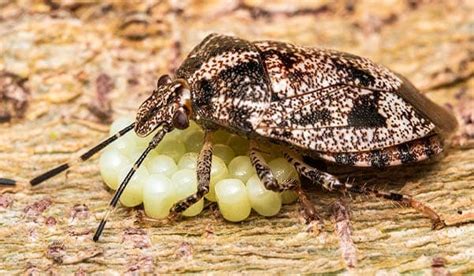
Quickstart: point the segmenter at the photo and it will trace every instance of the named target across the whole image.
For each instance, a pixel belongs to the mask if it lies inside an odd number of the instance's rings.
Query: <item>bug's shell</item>
[[[428,158],[429,154],[417,154],[415,145],[432,143],[431,156],[442,151],[441,140],[457,126],[453,116],[421,94],[407,79],[365,58],[338,51],[299,47],[288,43],[269,41],[250,42],[239,38],[215,34],[211,34],[195,47],[177,71],[177,77],[186,79],[191,87],[196,119],[208,127],[222,127],[252,137],[259,137],[286,144],[313,155],[336,162],[359,166],[373,165],[372,160],[360,157],[366,155],[384,159],[389,157],[379,155],[395,151],[404,151],[397,146],[410,146],[406,152],[412,155],[407,159],[416,161]],[[381,161],[382,166],[403,163],[399,153],[391,162]],[[353,156],[361,162],[339,162],[341,155]]]

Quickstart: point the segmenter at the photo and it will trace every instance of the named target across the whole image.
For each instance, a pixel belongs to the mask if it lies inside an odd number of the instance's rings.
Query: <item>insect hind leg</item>
[[[330,191],[343,189],[345,185],[339,181],[336,177],[330,174],[321,171],[307,164],[297,155],[292,152],[284,151],[284,156],[295,168],[298,173],[306,177],[314,183],[320,184],[324,188]]]
[[[405,206],[413,208],[428,217],[432,222],[432,229],[439,229],[447,226],[441,218],[434,210],[423,203],[414,199],[410,196],[399,193],[381,191],[371,187],[356,185],[349,183],[341,183],[336,177],[318,170],[310,166],[303,161],[295,154],[291,152],[285,152],[284,155],[287,160],[292,164],[293,164],[298,172],[308,178],[315,183],[319,183],[325,188],[331,191],[336,190],[343,192],[348,192],[378,197],[397,202]]]
[[[180,201],[174,205],[171,209],[172,216],[173,215],[180,213],[184,211],[194,204],[200,200],[209,192],[210,186],[210,178],[212,162],[212,154],[213,150],[211,141],[212,133],[207,131],[205,135],[205,140],[202,148],[199,155],[197,166],[197,175],[198,183],[197,192]]]
[[[426,216],[431,220],[432,224],[432,229],[440,229],[446,226],[445,222],[442,220],[439,214],[431,208],[423,203],[415,199],[410,196],[399,193],[381,191],[374,188],[363,185],[359,185],[355,186],[350,184],[346,184],[347,191],[354,193],[369,195],[397,202],[404,206],[412,208]]]

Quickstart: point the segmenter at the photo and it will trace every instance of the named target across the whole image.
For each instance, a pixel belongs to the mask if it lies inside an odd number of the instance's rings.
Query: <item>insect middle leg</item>
[[[442,228],[447,225],[434,210],[421,202],[414,199],[410,196],[398,193],[381,191],[371,187],[363,186],[356,186],[352,184],[340,182],[336,177],[324,172],[322,172],[310,166],[303,161],[298,156],[291,152],[285,152],[284,155],[287,160],[296,168],[297,172],[308,178],[315,183],[321,184],[325,188],[331,191],[334,190],[338,190],[345,193],[346,191],[354,193],[369,195],[394,201],[406,206],[411,207],[428,217],[432,222],[432,229],[438,229]]]
[[[295,190],[297,193],[299,202],[304,212],[305,218],[308,222],[316,220],[321,220],[315,209],[313,204],[297,182],[291,181],[283,183],[279,183],[277,179],[274,176],[271,170],[263,157],[258,150],[256,141],[251,141],[249,154],[250,158],[252,164],[256,170],[258,176],[261,181],[266,189],[276,192],[282,192],[288,190]]]
[[[203,147],[200,152],[197,164],[197,177],[198,183],[197,192],[191,195],[177,203],[171,208],[171,213],[174,214],[181,213],[200,200],[209,192],[210,186],[210,180],[212,161],[212,153],[213,151],[211,139],[212,136],[212,132],[208,131],[205,134]]]
[[[278,183],[277,179],[274,176],[268,165],[263,157],[259,151],[257,147],[257,143],[255,141],[251,141],[249,155],[251,162],[255,169],[259,178],[262,182],[265,188],[272,191],[277,192],[282,192],[288,190],[295,190],[298,184],[295,182]]]

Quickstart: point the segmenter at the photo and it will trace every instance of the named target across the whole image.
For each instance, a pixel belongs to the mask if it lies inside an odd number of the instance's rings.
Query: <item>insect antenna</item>
[[[162,127],[158,132],[153,138],[145,150],[135,162],[133,166],[130,170],[116,191],[109,205],[107,210],[96,231],[93,238],[94,241],[98,241],[102,233],[109,216],[114,210],[121,196],[133,175],[138,169],[150,151],[156,147],[165,135],[169,130],[167,127]]]
[[[25,183],[35,186],[66,170],[75,165],[79,163],[87,160],[95,154],[117,139],[125,134],[134,128],[135,124],[136,123],[132,123],[115,134],[116,135],[111,136],[98,144],[86,152],[79,156],[79,158],[75,158],[54,168],[47,171],[36,177]],[[21,182],[16,180],[5,178],[0,178],[0,185],[4,185],[13,186]]]

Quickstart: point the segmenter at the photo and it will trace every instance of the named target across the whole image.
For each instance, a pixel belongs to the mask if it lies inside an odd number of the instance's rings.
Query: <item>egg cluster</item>
[[[134,174],[120,199],[121,204],[128,207],[136,206],[143,203],[145,212],[147,216],[158,219],[167,217],[172,206],[179,201],[195,193],[198,186],[196,168],[199,152],[203,144],[204,132],[198,125],[192,122],[189,128],[182,130],[174,130],[166,135],[156,148],[150,152],[140,168]],[[225,219],[235,222],[245,220],[253,209],[262,216],[272,216],[278,213],[282,204],[293,203],[296,199],[296,194],[290,190],[280,193],[267,190],[259,179],[247,153],[248,149],[248,141],[242,137],[219,130],[212,136],[213,152],[211,171],[210,190],[205,199],[210,201],[217,202],[219,209]],[[115,191],[134,163],[147,146],[155,133],[144,138],[138,137],[133,131],[121,137],[106,148],[100,157],[100,172],[105,183]],[[271,160],[268,164],[277,180],[281,183],[288,181],[299,181],[298,175],[293,167],[274,150],[272,154],[263,154],[267,160]],[[112,135],[133,122],[133,117],[121,117],[114,121],[109,132]],[[183,216],[196,216],[204,209],[204,198],[183,212]]]

